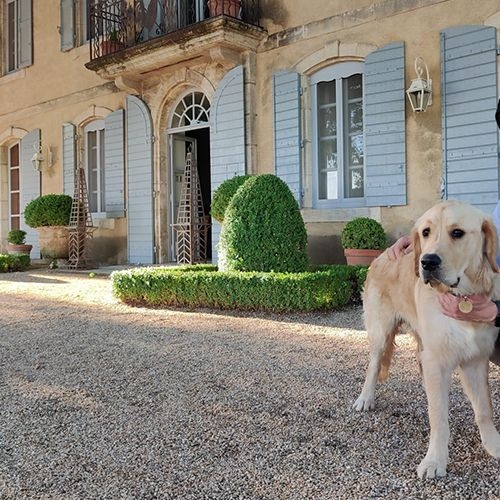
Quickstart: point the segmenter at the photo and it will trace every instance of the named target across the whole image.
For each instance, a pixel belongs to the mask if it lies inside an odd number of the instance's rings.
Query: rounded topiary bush
[[[344,227],[341,234],[341,241],[343,248],[356,249],[365,249],[384,250],[387,246],[387,242],[385,232],[382,225],[376,220],[366,217],[360,217],[350,220]]]
[[[307,248],[307,236],[305,226],[296,201],[286,183],[274,175],[266,174],[250,177],[237,191],[231,200],[225,212],[223,229],[221,233],[219,247],[225,258],[225,270],[275,272],[302,272],[308,269]]]
[[[48,226],[67,226],[69,223],[72,204],[72,196],[61,194],[48,194],[32,200],[26,205],[24,213],[25,221],[27,225],[33,228]]]
[[[242,185],[252,176],[250,175],[239,175],[241,176],[236,176],[221,183],[214,193],[211,205],[211,216],[221,224],[223,222],[226,209],[237,190]]]

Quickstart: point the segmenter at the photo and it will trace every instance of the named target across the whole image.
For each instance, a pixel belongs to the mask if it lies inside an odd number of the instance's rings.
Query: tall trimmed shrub
[[[237,190],[242,185],[252,176],[249,175],[240,175],[226,180],[220,184],[214,193],[211,205],[211,216],[220,223],[222,224],[224,220],[224,216],[226,209]]]
[[[301,272],[307,270],[308,265],[307,252],[307,236],[305,226],[298,205],[286,183],[271,173],[251,177],[240,187],[232,198],[225,212],[223,229],[221,233],[219,247],[225,258],[225,270],[275,272]]]

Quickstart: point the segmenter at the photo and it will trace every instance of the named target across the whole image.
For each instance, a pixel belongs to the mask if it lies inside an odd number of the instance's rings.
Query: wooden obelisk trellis
[[[203,200],[196,162],[192,158],[192,152],[186,154],[186,160],[184,176],[181,192],[177,220],[174,226],[177,238],[177,262],[181,264],[189,264],[205,262],[207,258],[208,238],[208,230],[210,226],[209,217],[204,214]]]
[[[89,207],[84,168],[78,167],[75,177],[75,185],[69,227],[69,254],[68,267],[71,269],[87,269],[89,264],[87,253],[87,240],[91,237],[94,229]]]

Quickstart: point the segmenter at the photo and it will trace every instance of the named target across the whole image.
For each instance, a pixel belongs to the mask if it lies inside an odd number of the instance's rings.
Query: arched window
[[[344,62],[320,70],[311,77],[312,91],[313,128],[314,204],[319,207],[335,206],[340,204],[354,206],[358,205],[364,196],[364,138],[363,115],[363,64],[355,62]]]
[[[183,97],[176,107],[172,119],[171,128],[178,128],[191,127],[202,124],[208,124],[210,112],[210,103],[207,97],[202,92],[191,92]]]

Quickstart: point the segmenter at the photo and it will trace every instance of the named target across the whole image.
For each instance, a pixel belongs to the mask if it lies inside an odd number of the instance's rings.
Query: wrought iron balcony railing
[[[245,23],[259,26],[259,0],[149,0],[96,0],[89,3],[90,51],[91,60],[105,56],[158,37],[170,34],[194,24],[201,23],[213,17],[226,16],[240,20]]]

